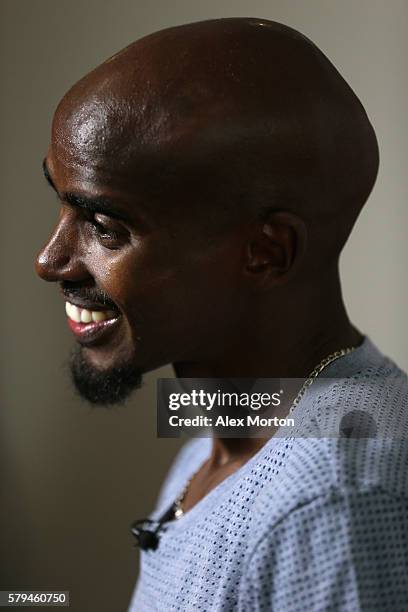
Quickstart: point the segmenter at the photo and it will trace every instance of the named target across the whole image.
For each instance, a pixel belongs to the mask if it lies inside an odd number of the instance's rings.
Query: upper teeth
[[[88,323],[93,322],[99,322],[104,320],[114,318],[117,314],[112,310],[100,311],[102,310],[94,311],[78,307],[74,305],[67,301],[65,304],[65,308],[67,316],[72,320],[76,322]]]

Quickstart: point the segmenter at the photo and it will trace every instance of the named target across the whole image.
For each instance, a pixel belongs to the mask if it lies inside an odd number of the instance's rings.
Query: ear
[[[283,284],[294,274],[306,250],[306,242],[307,234],[305,222],[295,214],[285,211],[271,211],[266,219],[260,224],[248,245],[247,251],[246,272],[251,275],[255,276],[264,283]]]

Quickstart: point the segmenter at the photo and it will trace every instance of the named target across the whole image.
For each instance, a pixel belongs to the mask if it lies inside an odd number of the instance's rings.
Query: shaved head
[[[315,238],[320,249],[337,256],[372,188],[378,171],[378,151],[374,131],[358,98],[325,55],[305,36],[282,24],[259,19],[233,18],[200,22],[167,29],[148,36],[126,47],[77,83],[62,100],[55,115],[54,144],[57,151],[62,148],[66,157],[73,153],[72,163],[79,159],[92,170],[103,173],[106,163],[115,168],[118,178],[126,174],[138,184],[140,175],[148,173],[151,180],[144,187],[150,200],[161,200],[161,194],[175,193],[180,206],[184,202],[202,226],[203,218],[210,216],[213,232],[237,216],[268,213],[269,209],[284,209],[300,214],[312,229],[315,222],[331,232],[331,240]],[[205,186],[192,200],[191,189],[204,177]]]
[[[338,266],[339,254],[374,184],[378,168],[378,150],[375,134],[361,103],[333,65],[309,39],[287,26],[259,19],[237,18],[205,21],[162,30],[127,46],[76,83],[61,100],[53,119],[51,142],[44,164],[45,175],[61,199],[61,216],[50,240],[38,256],[37,271],[44,279],[60,282],[65,299],[68,322],[81,347],[74,357],[73,373],[77,388],[88,400],[102,404],[120,401],[140,384],[143,373],[172,362],[178,375],[233,377],[302,376],[327,353],[360,342],[360,335],[350,324],[342,300]]]

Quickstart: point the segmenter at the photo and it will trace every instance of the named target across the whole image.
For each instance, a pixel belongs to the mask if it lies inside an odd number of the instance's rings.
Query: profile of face
[[[192,210],[185,210],[187,198],[196,198],[201,186],[181,196],[177,193],[161,193],[159,200],[149,190],[150,180],[157,186],[161,177],[151,178],[156,169],[140,170],[136,179],[123,174],[109,147],[100,155],[89,150],[94,144],[83,140],[71,127],[64,112],[59,111],[54,121],[52,142],[44,162],[45,175],[61,201],[61,211],[56,228],[37,258],[37,272],[45,280],[59,283],[65,303],[68,324],[78,344],[72,359],[73,379],[80,393],[92,403],[109,404],[123,400],[141,381],[142,374],[165,364],[205,358],[220,348],[238,322],[245,308],[240,294],[241,250],[245,243],[242,230],[233,226],[216,239],[217,232],[208,230]],[[98,134],[98,120],[91,128]]]
[[[121,401],[140,385],[143,374],[168,363],[207,363],[215,373],[225,358],[247,351],[263,317],[270,325],[287,311],[297,285],[290,282],[294,269],[300,279],[317,253],[305,250],[308,216],[322,214],[322,222],[310,243],[317,249],[325,242],[333,219],[337,223],[329,257],[335,258],[375,180],[376,160],[365,153],[365,147],[374,150],[367,118],[336,71],[340,91],[329,91],[326,65],[310,42],[286,26],[258,20],[230,19],[197,23],[158,32],[132,44],[80,80],[62,99],[54,116],[50,146],[44,161],[44,174],[61,201],[60,217],[52,235],[37,257],[36,268],[41,278],[60,284],[69,325],[77,343],[72,360],[73,379],[80,393],[91,402],[105,405]],[[333,127],[332,98],[340,110],[342,95],[349,118],[353,102],[356,116],[346,131],[343,121],[337,121],[345,143],[336,142],[336,159],[328,162],[325,121]],[[351,214],[342,212],[343,226],[320,209],[336,173],[336,197],[329,198],[333,209],[344,199],[339,183],[347,175]],[[278,60],[268,75],[262,67],[265,51]],[[284,206],[277,196],[282,193],[300,209]],[[322,90],[327,91],[327,113],[321,105]],[[293,74],[298,80],[299,96],[293,96]],[[321,107],[312,106],[314,93]],[[269,211],[267,221],[260,211]],[[349,135],[359,133],[356,142]]]

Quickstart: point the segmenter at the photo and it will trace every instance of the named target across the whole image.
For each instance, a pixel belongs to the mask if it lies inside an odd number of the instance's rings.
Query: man
[[[71,361],[74,381],[81,394],[92,403],[110,404],[124,400],[140,383],[144,373],[171,362],[178,377],[221,378],[298,377],[305,381],[291,407],[299,425],[294,436],[278,433],[269,439],[196,439],[181,451],[163,487],[153,518],[162,517],[154,544],[142,554],[142,570],[130,609],[134,610],[393,610],[408,610],[407,479],[406,423],[402,420],[407,401],[407,377],[350,323],[342,300],[338,269],[339,254],[374,184],[379,164],[375,133],[359,100],[331,63],[313,43],[293,29],[267,20],[237,18],[207,21],[164,30],[137,41],[85,76],[64,96],[54,116],[51,144],[44,162],[45,175],[62,200],[61,215],[52,237],[37,258],[39,276],[61,284],[69,323],[79,346]]]

